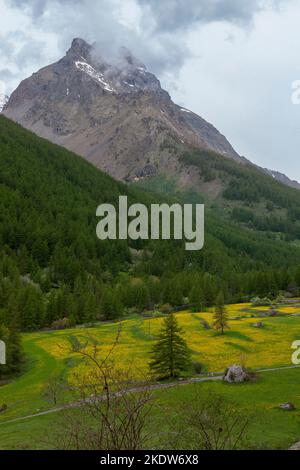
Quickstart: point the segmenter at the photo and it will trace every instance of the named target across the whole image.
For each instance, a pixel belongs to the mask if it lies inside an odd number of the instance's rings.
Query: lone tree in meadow
[[[164,320],[161,331],[157,338],[157,340],[151,351],[152,359],[150,363],[150,369],[160,378],[172,378],[180,376],[181,373],[189,369],[191,364],[190,353],[187,345],[182,336],[183,331],[179,326],[176,318],[173,314],[169,314]]]
[[[225,305],[224,304],[224,296],[223,292],[220,292],[216,300],[216,304],[214,316],[214,321],[213,325],[215,329],[220,331],[222,335],[224,334],[225,330],[225,329],[229,329],[228,322],[228,317]]]

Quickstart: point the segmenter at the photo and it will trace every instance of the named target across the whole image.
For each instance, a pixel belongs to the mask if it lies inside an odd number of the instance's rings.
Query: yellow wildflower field
[[[184,336],[191,351],[193,360],[201,363],[207,372],[222,372],[225,368],[234,363],[242,363],[249,367],[256,369],[268,367],[291,365],[292,342],[300,338],[300,317],[287,315],[299,312],[296,306],[280,307],[280,312],[288,314],[276,317],[252,318],[240,310],[251,308],[250,304],[238,304],[226,306],[230,318],[237,318],[229,320],[229,329],[222,335],[213,329],[213,315],[212,311],[194,313],[183,311],[176,314],[178,321],[184,332]],[[159,332],[163,318],[132,318],[116,323],[103,323],[91,328],[76,328],[67,330],[27,335],[35,338],[36,344],[57,360],[72,364],[69,373],[78,372],[82,367],[76,353],[71,353],[71,342],[74,337],[83,343],[91,343],[96,339],[101,356],[104,357],[110,352],[118,337],[117,344],[114,348],[111,357],[118,367],[126,369],[131,366],[138,375],[145,376],[149,371],[148,365],[150,358],[150,351],[156,336]],[[257,327],[257,322],[263,322],[263,327]],[[262,307],[256,310],[262,311]]]

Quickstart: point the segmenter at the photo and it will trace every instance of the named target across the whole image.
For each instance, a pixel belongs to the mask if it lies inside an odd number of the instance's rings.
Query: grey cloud
[[[129,29],[118,21],[113,12],[114,0],[6,0],[12,5],[19,8],[30,16],[39,29],[58,34],[60,50],[62,54],[74,36],[80,36],[91,42],[97,41],[103,53],[111,57],[115,57],[120,46],[126,46],[154,72],[160,75],[167,71],[177,73],[190,55],[185,39],[187,30],[192,29],[198,23],[208,23],[214,21],[227,21],[237,23],[249,23],[256,12],[268,5],[275,7],[284,0],[253,0],[249,2],[237,0],[135,0],[141,10],[141,29]],[[29,47],[25,47],[23,55],[15,58],[24,63],[29,61],[25,56],[31,52]]]
[[[5,83],[13,78],[13,73],[7,68],[3,68],[5,69],[0,69],[0,80],[3,80]]]
[[[45,44],[41,41],[27,39],[21,48],[18,52],[15,57],[16,61],[18,64],[19,68],[23,69],[32,63],[39,63],[43,60]]]
[[[27,69],[39,67],[42,63],[44,59],[45,43],[35,39],[21,31],[12,31],[5,35],[0,35],[0,53],[3,67],[0,71],[0,79],[6,83],[8,91],[9,93],[16,86],[20,79],[25,78],[24,75]]]
[[[14,49],[15,49],[13,40],[13,36],[11,33],[5,36],[0,34],[0,53],[2,57],[3,58],[8,59],[12,59],[14,54]]]
[[[96,1],[90,0],[59,0],[54,2],[49,0],[9,0],[10,4],[26,12],[32,19],[37,27],[44,31],[57,33],[61,55],[68,48],[72,39],[76,36],[81,37],[90,42],[97,42],[102,55],[111,61],[117,58],[120,46],[124,46],[132,51],[134,55],[142,60],[153,72],[160,74],[167,70],[175,71],[180,69],[190,53],[183,39],[179,41],[167,32],[155,32],[151,30],[151,19],[147,18],[147,14],[143,15],[143,27],[140,31],[129,29],[118,21],[113,12],[114,0],[100,0]],[[30,53],[29,49],[23,54]],[[47,15],[42,14],[47,11]]]
[[[246,23],[251,22],[255,13],[266,8],[278,8],[285,0],[252,0],[251,2],[238,0],[167,0],[137,0],[142,7],[148,8],[148,15],[150,10],[152,16],[155,20],[156,30],[172,32],[187,29],[195,23],[207,23],[217,21],[226,21],[236,23]]]
[[[33,17],[33,18],[37,18],[41,16],[45,11],[50,2],[48,1],[50,0],[8,0],[8,3],[13,6],[16,7],[20,8],[24,10],[26,9],[29,10]],[[79,3],[79,0],[58,0],[62,7],[63,6],[67,6],[72,3]]]
[[[24,69],[29,63],[35,62],[39,62],[43,57],[43,49],[45,48],[45,44],[43,41],[39,41],[31,37],[31,36],[20,31],[13,31],[5,35],[0,35],[0,53],[3,58],[10,61],[20,69]]]
[[[227,21],[234,22],[245,22],[250,21],[255,13],[265,8],[276,8],[288,0],[251,0],[251,2],[247,2],[239,0],[157,0],[136,0],[141,7],[145,9],[146,16],[149,16],[149,11],[155,20],[158,28],[167,31],[171,31],[181,29],[188,27],[195,22]],[[40,17],[50,5],[56,3],[64,7],[79,7],[83,4],[90,3],[83,0],[58,0],[54,2],[51,0],[8,0],[11,5],[24,9],[29,9],[34,17]],[[107,1],[99,0],[94,3],[101,9]]]

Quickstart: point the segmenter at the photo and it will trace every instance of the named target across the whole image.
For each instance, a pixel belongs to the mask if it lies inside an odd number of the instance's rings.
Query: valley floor
[[[242,363],[253,369],[279,369],[259,373],[257,382],[238,385],[228,385],[219,380],[189,384],[155,390],[158,405],[153,410],[153,426],[161,431],[161,435],[152,439],[151,447],[160,448],[173,425],[164,418],[167,414],[166,410],[172,408],[172,415],[176,416],[176,408],[186,400],[196,387],[202,390],[208,389],[220,393],[255,415],[251,423],[248,447],[275,448],[287,448],[300,439],[300,369],[291,369],[292,342],[300,339],[300,307],[296,305],[279,307],[279,315],[272,317],[265,317],[267,308],[261,307],[253,309],[248,303],[228,306],[230,328],[223,337],[210,327],[212,320],[212,312],[178,312],[177,318],[185,333],[185,337],[192,352],[193,360],[202,363],[204,379],[213,372],[216,376],[223,372],[225,368],[234,363]],[[43,394],[46,382],[50,376],[57,375],[67,378],[70,383],[76,379],[74,373],[80,372],[83,363],[75,354],[70,352],[70,340],[75,337],[82,340],[96,338],[103,354],[109,350],[119,332],[119,343],[113,354],[116,363],[126,369],[131,366],[138,378],[145,378],[148,374],[149,352],[155,336],[159,330],[162,319],[137,317],[124,320],[120,323],[104,323],[91,328],[76,328],[69,330],[24,334],[23,340],[27,358],[27,369],[24,374],[8,384],[0,387],[0,404],[5,403],[8,407],[6,411],[0,414],[0,449],[17,448],[48,448],[50,444],[45,442],[45,429],[51,436],[59,418],[59,412],[30,418],[18,421],[20,418],[41,413],[55,407],[47,402]],[[291,401],[296,407],[296,411],[288,412],[279,409],[279,404]],[[262,328],[255,325],[259,322],[263,322]]]
[[[241,384],[232,386],[219,381],[185,385],[159,390],[155,392],[156,403],[151,422],[152,439],[148,448],[157,449],[170,448],[169,436],[172,431],[177,412],[182,408],[182,404],[192,398],[196,389],[213,391],[224,396],[234,402],[251,416],[246,448],[265,449],[287,449],[294,443],[300,440],[300,415],[298,411],[288,412],[278,409],[281,402],[292,401],[298,410],[300,406],[300,371],[296,369],[288,369],[271,372],[260,373],[258,382]],[[55,430],[62,428],[62,419],[59,412],[26,419],[18,422],[0,424],[0,449],[44,449],[59,448],[59,441]]]

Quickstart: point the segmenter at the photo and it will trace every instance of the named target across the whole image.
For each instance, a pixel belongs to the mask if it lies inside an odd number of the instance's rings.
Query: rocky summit
[[[71,47],[63,58],[57,62],[42,69],[23,81],[12,94],[3,111],[5,115],[39,135],[78,153],[98,167],[119,179],[136,179],[166,171],[170,174],[178,172],[178,160],[170,148],[188,145],[198,148],[211,149],[227,157],[242,161],[225,137],[218,132],[213,126],[192,112],[173,103],[168,93],[162,89],[159,80],[138,60],[125,48],[121,49],[118,58],[109,61],[102,56],[97,44],[91,45],[78,38],[73,40]]]

